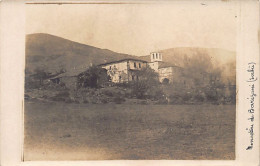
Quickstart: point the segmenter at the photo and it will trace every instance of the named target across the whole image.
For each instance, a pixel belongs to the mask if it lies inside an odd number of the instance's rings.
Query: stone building
[[[115,83],[121,83],[139,80],[140,78],[139,78],[137,73],[143,68],[149,67],[154,70],[158,74],[160,83],[161,82],[168,83],[180,83],[185,84],[185,80],[183,76],[183,68],[176,66],[170,64],[166,62],[163,62],[162,56],[163,55],[157,52],[152,52],[150,55],[150,60],[149,62],[144,60],[136,59],[124,59],[116,61],[106,63],[98,65],[99,66],[107,70],[107,74],[111,77],[111,81]],[[49,78],[49,82],[50,81],[57,84],[63,83],[66,84],[66,87],[73,88],[77,87],[76,86],[77,80],[77,76],[81,73],[87,70],[87,68],[80,68],[78,69],[74,69],[61,74],[51,78]]]
[[[107,70],[108,74],[111,78],[111,81],[117,83],[127,82],[139,79],[136,73],[138,71],[145,67],[147,67],[147,62],[142,60],[134,59],[125,59],[121,60],[98,65]]]
[[[137,74],[136,73],[137,71],[142,69],[143,68],[148,66],[156,72],[158,73],[160,82],[170,82],[168,83],[174,82],[174,78],[181,78],[182,72],[182,68],[177,66],[172,65],[163,61],[162,56],[162,54],[157,52],[152,52],[150,55],[150,62],[142,60],[136,59],[125,59],[118,61],[111,62],[99,65],[100,66],[106,69],[111,78],[112,82],[118,83],[127,82],[139,79]]]

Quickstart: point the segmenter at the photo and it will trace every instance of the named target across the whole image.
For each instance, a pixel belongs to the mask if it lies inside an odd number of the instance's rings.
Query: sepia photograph
[[[113,3],[51,4],[29,3],[25,6],[26,17],[25,27],[24,112],[23,161],[102,160],[235,160],[237,87],[236,82],[237,15],[237,7],[233,2],[222,1],[218,3],[189,3],[185,2],[165,3]]]

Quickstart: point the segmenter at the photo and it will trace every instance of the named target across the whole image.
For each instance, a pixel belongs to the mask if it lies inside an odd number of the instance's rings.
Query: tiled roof
[[[138,59],[128,58],[129,59],[124,59],[116,61],[109,62],[97,65],[100,66],[111,64],[118,63],[131,60],[134,61],[139,61],[147,63],[147,61]]]

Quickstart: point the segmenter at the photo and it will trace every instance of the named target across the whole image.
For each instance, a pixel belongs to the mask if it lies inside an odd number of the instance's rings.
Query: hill
[[[106,49],[102,49],[87,45],[75,42],[59,37],[47,34],[40,33],[36,34],[31,34],[26,36],[26,70],[31,71],[38,67],[41,67],[50,72],[55,72],[61,70],[59,69],[64,69],[69,70],[73,68],[87,67],[93,64],[99,64],[108,62],[118,60],[125,58],[137,58],[134,56],[123,54],[117,53]]]
[[[222,65],[228,63],[235,62],[236,60],[236,53],[231,51],[226,50],[217,48],[204,48],[186,47],[179,47],[175,48],[172,48],[158,51],[162,53],[163,57],[163,61],[179,66],[184,67],[185,58],[191,59],[192,57],[200,55],[208,55],[211,59],[212,64],[215,66]],[[141,59],[149,61],[150,59],[150,55],[145,55],[147,56],[142,56],[140,57]]]
[[[102,49],[95,47],[75,42],[59,37],[47,34],[39,33],[35,34],[27,35],[26,40],[26,71],[32,71],[36,68],[40,67],[50,72],[54,73],[64,69],[68,71],[74,68],[81,68],[90,66],[92,64],[99,64],[119,60],[126,58],[135,58],[150,61],[150,56],[136,56],[125,54],[117,53],[107,49]],[[209,58],[204,63],[212,65],[215,68],[221,68],[225,76],[232,77],[235,79],[235,72],[236,68],[235,64],[236,60],[236,54],[237,53],[221,49],[213,48],[198,48],[180,47],[178,48],[172,48],[164,50],[159,50],[163,55],[163,61],[170,63],[170,64],[185,67],[187,60],[195,65],[201,65],[202,59],[198,59],[202,56],[200,55],[205,55]]]
[[[163,57],[163,61],[166,62],[170,63],[170,64],[186,68],[187,62],[190,63],[195,66],[196,65],[199,67],[209,66],[209,69],[211,66],[211,70],[204,69],[208,72],[213,72],[212,70],[219,68],[222,72],[222,76],[224,80],[228,80],[235,84],[236,76],[236,53],[231,51],[226,50],[217,48],[201,48],[183,47],[179,47],[177,48],[172,48],[158,51],[162,53]],[[150,55],[148,55],[140,57],[142,60],[146,60],[149,61],[150,59]]]

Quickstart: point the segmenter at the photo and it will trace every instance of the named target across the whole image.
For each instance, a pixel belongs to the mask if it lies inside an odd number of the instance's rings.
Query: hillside
[[[33,34],[27,35],[26,40],[26,70],[33,71],[36,67],[41,67],[51,72],[57,71],[63,68],[64,69],[69,70],[73,68],[87,67],[91,64],[99,64],[116,60],[119,60],[125,58],[136,58],[130,55],[117,53],[106,49],[102,49],[91,46],[85,45],[52,35],[39,33],[40,34]]]
[[[150,62],[150,56],[134,56],[126,54],[122,54],[111,51],[107,49],[102,49],[91,46],[86,45],[75,42],[59,37],[47,34],[38,33],[40,34],[35,34],[27,35],[26,40],[26,70],[33,71],[36,67],[41,67],[50,72],[54,73],[62,69],[70,70],[74,68],[78,68],[87,67],[93,64],[99,64],[109,62],[126,58],[136,58],[145,60]],[[187,60],[192,63],[196,64],[194,57],[198,57],[196,61],[201,61],[198,55],[205,55],[209,56],[212,64],[215,67],[221,68],[226,76],[235,77],[235,68],[236,56],[235,52],[214,48],[194,48],[183,47],[179,48],[173,48],[159,51],[163,54],[163,61],[167,62],[174,65],[185,67],[185,63]],[[209,63],[208,59],[204,63]]]
[[[234,52],[222,49],[214,48],[197,48],[183,47],[179,47],[177,48],[172,48],[164,50],[160,50],[159,52],[161,52],[163,56],[163,61],[166,62],[170,63],[177,66],[186,67],[185,64],[186,66],[187,60],[189,63],[193,63],[193,65],[197,65],[206,64],[211,65],[214,69],[218,68],[221,69],[222,73],[223,79],[228,79],[235,83],[236,77],[236,53]],[[145,60],[149,61],[150,59],[150,55],[139,57],[143,60]],[[199,59],[204,55],[211,59],[209,60],[211,61],[207,60]],[[210,72],[212,71],[207,71]]]
[[[211,61],[214,66],[221,65],[228,63],[235,62],[236,60],[236,53],[234,52],[222,49],[214,48],[201,48],[183,47],[179,47],[175,48],[172,48],[158,51],[162,53],[163,57],[163,61],[179,66],[184,67],[184,60],[186,56],[189,59],[193,57],[193,56],[202,55],[206,55],[210,56],[211,60]],[[148,56],[144,56],[140,57],[141,59],[146,60],[150,60],[150,55],[146,55]]]

